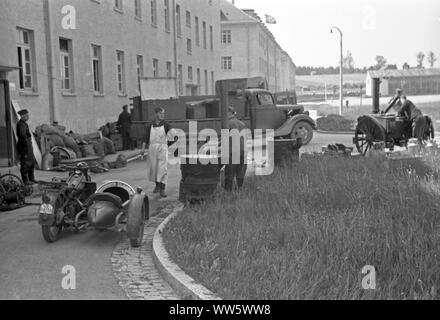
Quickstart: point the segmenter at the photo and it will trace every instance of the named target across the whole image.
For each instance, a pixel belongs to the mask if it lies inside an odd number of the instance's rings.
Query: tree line
[[[389,64],[386,58],[381,55],[377,55],[375,59],[376,63],[369,67],[365,67],[361,68],[355,67],[354,59],[352,54],[349,50],[343,58],[343,72],[348,74],[353,73],[366,73],[367,71],[378,70],[385,68],[388,69],[398,69],[398,66],[395,64]],[[339,66],[335,67],[333,66],[325,67],[303,66],[297,66],[296,71],[296,75],[329,74],[337,74],[341,71]],[[417,65],[413,67],[420,68],[425,68],[425,58],[430,68],[433,68],[435,63],[439,59],[435,56],[434,52],[430,51],[426,56],[423,52],[419,52],[416,56]],[[412,67],[406,62],[402,65],[402,69],[409,69]]]

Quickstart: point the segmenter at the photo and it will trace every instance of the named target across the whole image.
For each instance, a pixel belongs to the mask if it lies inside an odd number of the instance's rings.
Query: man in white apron
[[[155,119],[151,124],[147,126],[144,142],[142,146],[142,154],[144,154],[147,145],[149,149],[147,161],[147,169],[149,181],[154,182],[156,186],[153,192],[156,193],[160,193],[160,196],[164,198],[168,196],[165,193],[167,178],[168,152],[168,139],[167,137],[172,127],[165,121],[165,111],[161,108],[156,108],[155,111],[156,115]]]

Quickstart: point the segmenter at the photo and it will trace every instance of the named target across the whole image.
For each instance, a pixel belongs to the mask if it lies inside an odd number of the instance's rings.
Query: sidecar
[[[131,186],[124,182],[118,181],[110,181],[105,183],[89,198],[85,204],[85,209],[82,215],[87,215],[88,226],[97,230],[103,230],[115,227],[122,231],[126,231],[127,235],[133,248],[141,245],[143,236],[145,223],[149,218],[149,202],[148,198],[141,188],[134,190]],[[77,221],[82,217],[77,217]]]

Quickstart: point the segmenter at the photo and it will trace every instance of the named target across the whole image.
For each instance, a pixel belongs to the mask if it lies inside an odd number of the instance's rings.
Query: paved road
[[[127,299],[113,274],[111,256],[115,247],[125,235],[112,231],[96,232],[92,231],[76,234],[65,232],[60,240],[53,244],[47,244],[42,237],[41,230],[36,219],[36,213],[37,207],[29,207],[9,213],[0,213],[0,299]],[[124,169],[113,170],[109,173],[95,176],[94,180],[100,183],[106,180],[122,180],[134,186],[148,187],[149,192],[153,187],[146,182],[146,162],[137,162]],[[76,270],[76,290],[63,290],[61,284],[63,277],[62,268],[67,265],[73,265]],[[177,182],[180,174],[177,166],[170,169],[170,178],[169,201],[177,198]],[[153,213],[165,203],[152,196],[151,208]],[[47,179],[51,175],[45,172],[37,172],[37,179]],[[32,200],[38,202],[38,198]]]

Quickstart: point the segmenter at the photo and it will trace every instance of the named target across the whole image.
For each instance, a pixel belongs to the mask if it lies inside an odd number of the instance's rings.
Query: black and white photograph
[[[0,0],[0,300],[141,300],[152,306],[160,303],[159,318],[223,319],[236,316],[282,319],[274,302],[338,300],[440,300],[440,171],[440,119],[440,2],[436,0],[11,0]]]

